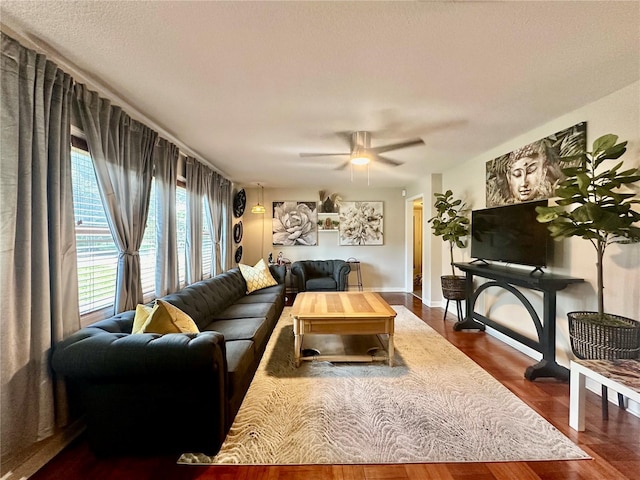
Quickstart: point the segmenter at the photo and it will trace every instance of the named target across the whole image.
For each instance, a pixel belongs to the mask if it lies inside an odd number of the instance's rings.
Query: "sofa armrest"
[[[298,262],[294,262],[291,267],[291,271],[292,277],[297,283],[297,291],[302,292],[306,291],[306,283],[307,279],[305,267],[304,263]]]
[[[87,328],[77,332],[55,346],[52,358],[52,367],[58,373],[70,378],[95,379],[143,377],[148,378],[154,376],[164,378],[177,377],[219,371],[224,378],[227,369],[225,351],[224,336],[218,332],[202,332],[198,334],[111,334],[98,329]]]
[[[212,455],[217,452],[226,434],[226,416],[227,370],[224,336],[218,332],[202,332],[198,334],[135,334],[109,333],[97,328],[88,327],[75,333],[54,347],[52,362],[54,370],[65,377],[70,394],[85,416],[89,443],[97,455],[182,453],[187,451],[202,452]]]
[[[348,276],[351,270],[350,265],[345,262],[341,263],[336,263],[336,267],[334,271],[334,279],[336,282],[338,291],[346,291],[348,282]]]
[[[275,280],[280,284],[284,284],[286,277],[286,265],[281,265],[273,264],[269,266],[270,272]]]

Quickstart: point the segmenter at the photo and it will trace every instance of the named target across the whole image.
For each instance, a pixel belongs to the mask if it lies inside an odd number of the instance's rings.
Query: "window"
[[[79,296],[79,308],[85,324],[107,317],[112,313],[115,295],[118,258],[118,251],[110,231],[99,191],[92,159],[85,141],[78,137],[72,136],[71,160],[78,272]],[[145,302],[151,301],[155,296],[155,277],[157,249],[156,240],[157,207],[155,193],[156,183],[154,178],[151,185],[150,200],[147,222],[140,249],[141,283]],[[176,215],[179,285],[184,288],[186,281],[186,241],[187,195],[184,183],[179,182],[176,191]],[[207,278],[211,276],[212,254],[212,236],[206,220],[206,204],[203,198],[203,228],[202,243],[203,277]]]
[[[98,187],[92,160],[85,142],[73,136],[71,156],[73,193],[77,252],[79,296],[79,306],[81,315],[105,309],[113,305],[115,294],[118,252],[109,229]]]
[[[206,197],[203,197],[203,203],[202,220],[203,224],[202,239],[202,275],[203,279],[211,277],[212,257],[212,236],[209,229],[207,217],[208,203]]]
[[[186,218],[187,212],[186,189],[184,184],[177,186],[176,193],[176,221],[177,235],[178,261],[179,283],[180,287],[184,287],[186,283]]]
[[[141,281],[144,301],[148,302],[155,298],[155,273],[157,245],[156,240],[156,226],[157,218],[155,186],[155,179],[153,179],[151,186],[148,214],[146,226],[139,253],[140,257]]]

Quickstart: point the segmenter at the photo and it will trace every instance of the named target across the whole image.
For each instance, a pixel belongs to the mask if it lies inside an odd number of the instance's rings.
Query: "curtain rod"
[[[83,70],[58,52],[50,44],[27,32],[22,33],[0,21],[0,31],[18,40],[25,46],[47,56],[47,58],[55,63],[62,69],[73,77],[74,81],[85,84],[122,108],[131,117],[157,131],[160,135],[178,146],[183,156],[193,156],[220,174],[231,180],[229,175],[224,172],[207,160],[200,154],[182,142],[165,128],[142,112],[108,85],[93,75]]]

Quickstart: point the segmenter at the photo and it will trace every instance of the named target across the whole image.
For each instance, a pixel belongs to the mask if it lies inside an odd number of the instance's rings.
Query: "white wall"
[[[640,81],[629,86],[509,141],[455,168],[443,173],[443,190],[452,189],[456,195],[461,196],[475,209],[485,208],[485,164],[489,160],[582,121],[587,121],[587,147],[591,147],[593,140],[604,134],[611,133],[618,135],[620,141],[628,140],[627,152],[621,159],[627,168],[640,167]],[[554,242],[553,258],[546,271],[583,278],[585,283],[570,286],[557,294],[557,362],[567,367],[572,357],[566,313],[575,310],[598,310],[595,292],[596,278],[596,251],[588,241],[576,238]],[[640,244],[626,245],[613,245],[608,248],[604,263],[605,311],[640,320]],[[477,311],[531,338],[536,338],[534,326],[527,313],[515,297],[506,292],[502,293],[497,289],[490,289],[483,293],[476,306]],[[530,290],[522,289],[525,295],[540,313],[542,305],[541,295]],[[446,259],[446,250],[441,253]]]
[[[406,205],[407,229],[407,257],[406,264],[410,265],[411,246],[412,242],[411,233],[411,225],[412,203],[414,199],[422,198],[424,203],[423,214],[423,263],[422,303],[431,307],[438,307],[443,306],[440,279],[442,272],[443,265],[448,267],[449,263],[448,257],[442,264],[441,255],[441,248],[443,243],[441,239],[433,236],[428,220],[434,216],[436,212],[433,206],[434,200],[434,194],[442,192],[442,175],[434,174],[419,180],[407,186],[406,191],[407,201]],[[461,257],[455,260],[462,261]]]
[[[245,187],[247,194],[247,207],[242,219],[244,230],[242,263],[254,265],[262,257],[266,259],[271,251],[275,260],[279,252],[292,261],[300,260],[357,258],[361,263],[362,278],[365,290],[381,291],[406,291],[405,272],[405,226],[404,209],[405,199],[402,195],[402,189],[358,188],[347,190],[330,191],[330,193],[338,193],[344,201],[383,201],[384,244],[367,246],[339,246],[337,231],[318,231],[318,246],[290,246],[272,245],[271,223],[272,201],[319,201],[319,190],[329,190],[320,184],[317,189],[286,189],[264,188],[264,203],[268,212],[264,215],[264,232],[262,215],[251,214],[250,209],[258,200],[258,190],[254,187]],[[350,284],[355,283],[355,278],[350,278]]]

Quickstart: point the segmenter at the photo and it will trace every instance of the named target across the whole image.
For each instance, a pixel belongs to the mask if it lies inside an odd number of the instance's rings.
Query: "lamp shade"
[[[260,183],[258,185],[260,189],[258,193],[259,197],[258,199],[258,203],[251,208],[251,213],[256,214],[262,214],[266,213],[266,210],[263,204],[263,187]]]

